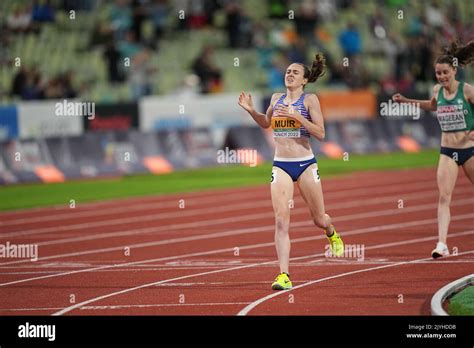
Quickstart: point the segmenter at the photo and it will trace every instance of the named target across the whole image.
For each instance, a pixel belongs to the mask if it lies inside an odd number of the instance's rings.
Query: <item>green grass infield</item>
[[[272,163],[267,162],[253,167],[242,165],[222,165],[217,167],[177,171],[169,174],[159,175],[148,174],[127,176],[116,178],[81,180],[50,184],[26,184],[5,186],[0,188],[0,211],[62,204],[69,205],[70,200],[74,200],[76,205],[84,202],[127,197],[196,191],[209,189],[224,188],[264,184],[269,183]],[[348,174],[357,171],[402,169],[406,168],[433,167],[437,165],[439,154],[437,150],[425,150],[418,153],[396,153],[361,155],[349,155],[348,160],[322,158],[318,160],[319,171],[322,178],[338,175]]]

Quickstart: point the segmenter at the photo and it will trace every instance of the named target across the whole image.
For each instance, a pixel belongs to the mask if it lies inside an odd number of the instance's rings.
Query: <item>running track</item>
[[[292,247],[290,270],[294,286],[293,291],[273,292],[270,285],[278,270],[273,242],[274,224],[268,185],[242,188],[77,204],[75,209],[69,209],[68,205],[0,213],[0,243],[38,244],[40,260],[34,262],[24,259],[0,259],[0,315],[344,315],[430,315],[429,303],[433,293],[445,284],[472,272],[474,261],[474,189],[461,172],[453,197],[451,212],[452,216],[448,242],[450,249],[456,248],[458,255],[439,260],[430,260],[430,253],[437,240],[437,189],[434,168],[385,172],[369,172],[323,180],[326,207],[346,245],[364,247],[363,261],[355,253],[342,258],[329,258],[324,255],[326,243],[323,233],[312,225],[309,214],[300,195],[296,193],[290,228]],[[179,206],[180,200],[184,200],[184,209]]]

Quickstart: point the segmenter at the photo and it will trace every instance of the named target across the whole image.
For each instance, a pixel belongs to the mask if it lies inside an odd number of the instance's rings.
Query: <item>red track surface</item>
[[[38,244],[40,260],[33,262],[23,259],[0,259],[0,315],[179,315],[186,314],[233,315],[237,314],[268,315],[417,315],[430,313],[429,302],[434,292],[447,283],[472,272],[474,263],[474,190],[464,175],[460,175],[453,197],[451,212],[452,218],[448,241],[451,252],[455,247],[459,255],[432,261],[429,255],[437,240],[437,190],[434,169],[362,173],[323,181],[326,207],[347,246],[365,247],[362,261],[354,254],[341,258],[324,257],[326,241],[322,232],[313,226],[306,206],[297,192],[291,221],[292,259],[290,271],[295,288],[291,291],[273,292],[269,287],[278,270],[273,242],[273,217],[268,186],[117,200],[98,203],[78,204],[74,210],[67,206],[0,213],[1,243]],[[178,207],[182,198],[186,207]]]

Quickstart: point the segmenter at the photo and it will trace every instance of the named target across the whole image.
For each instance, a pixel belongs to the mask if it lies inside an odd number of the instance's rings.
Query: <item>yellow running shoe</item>
[[[332,236],[327,238],[330,244],[330,248],[332,256],[340,257],[344,255],[344,244],[341,238],[334,228],[334,232]]]
[[[292,288],[292,284],[287,273],[282,272],[276,277],[275,281],[272,285],[272,289],[275,290],[285,290],[290,289]]]

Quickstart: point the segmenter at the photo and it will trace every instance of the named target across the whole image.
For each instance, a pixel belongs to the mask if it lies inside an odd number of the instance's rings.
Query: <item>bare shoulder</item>
[[[463,91],[466,98],[467,96],[467,99],[472,100],[470,101],[474,100],[474,86],[468,83],[464,83],[464,89]]]
[[[273,93],[271,97],[270,106],[273,106],[274,104],[284,93]]]
[[[304,98],[305,103],[307,102],[311,103],[315,103],[315,102],[319,103],[319,99],[316,94],[312,93],[309,93],[305,95],[305,100]]]
[[[315,105],[319,105],[319,99],[316,94],[312,93],[309,93],[305,95],[304,104],[307,106]]]
[[[437,101],[439,91],[441,87],[441,85],[439,84],[435,84],[435,86],[433,88],[433,99],[434,97]]]
[[[280,93],[273,93],[271,99],[273,101],[281,97],[284,93],[278,92]]]

